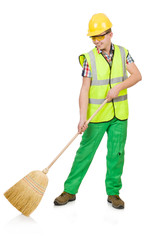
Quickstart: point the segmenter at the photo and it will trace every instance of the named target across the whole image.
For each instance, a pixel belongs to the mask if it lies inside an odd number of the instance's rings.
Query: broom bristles
[[[7,191],[3,194],[11,204],[25,216],[29,216],[36,208],[39,204],[45,192],[46,188],[48,184],[48,178],[46,174],[45,174],[41,171],[35,171],[31,172],[23,178],[13,186]]]

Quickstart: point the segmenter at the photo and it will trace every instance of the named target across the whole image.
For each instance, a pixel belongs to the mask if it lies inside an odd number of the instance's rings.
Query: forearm
[[[133,74],[129,76],[131,77],[129,77],[125,80],[119,84],[118,83],[119,87],[118,85],[119,88],[119,92],[120,91],[124,89],[130,88],[131,87],[141,80],[142,78],[140,73],[138,74]]]
[[[81,121],[82,120],[87,118],[87,114],[88,100],[88,90],[84,88],[81,88],[79,99],[80,116]]]
[[[110,101],[115,98],[118,97],[120,91],[131,87],[141,80],[142,78],[142,77],[139,71],[135,65],[133,64],[129,64],[132,66],[128,66],[129,70],[129,72],[131,75],[127,79],[113,87],[113,88],[110,89],[107,95],[107,100]],[[133,69],[134,71],[131,70]]]

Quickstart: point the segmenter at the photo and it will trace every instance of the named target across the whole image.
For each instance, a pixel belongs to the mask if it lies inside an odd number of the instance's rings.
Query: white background
[[[0,4],[0,157],[1,161],[0,182],[0,238],[5,240],[10,238],[15,239],[67,239],[142,239],[146,238],[155,240],[159,238],[158,228],[158,220],[159,208],[158,201],[159,197],[158,188],[159,179],[158,174],[158,136],[159,132],[158,121],[158,53],[158,22],[159,22],[157,1],[132,1],[120,0],[76,1],[70,0],[66,1],[16,0],[12,1],[2,0]],[[68,175],[82,136],[80,135],[53,166],[48,173],[49,184],[41,203],[29,218],[22,215],[4,198],[3,193],[25,175],[34,170],[43,170],[53,159],[76,133],[79,119],[79,109],[78,100],[82,80],[81,73],[82,69],[78,61],[78,56],[90,50],[94,47],[91,41],[87,36],[88,23],[92,15],[101,12],[107,14],[113,24],[113,43],[126,47],[129,51],[142,74],[143,81],[128,90],[129,104],[130,113],[129,118],[124,170],[122,177],[123,185],[120,195],[125,202],[125,210],[117,210],[111,207],[107,200],[105,185],[106,161],[105,162],[107,136],[105,135],[101,143],[90,167],[80,187],[76,201],[62,207],[55,207],[52,202],[63,190],[63,184]]]

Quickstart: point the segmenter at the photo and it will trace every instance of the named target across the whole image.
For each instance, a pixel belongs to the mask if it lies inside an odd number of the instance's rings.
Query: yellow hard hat
[[[89,25],[88,32],[87,36],[93,36],[98,35],[107,30],[111,28],[112,26],[112,24],[109,19],[106,15],[102,13],[97,13],[99,14],[94,14],[89,22]]]

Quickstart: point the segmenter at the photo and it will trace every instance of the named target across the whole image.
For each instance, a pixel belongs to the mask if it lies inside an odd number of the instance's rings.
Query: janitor
[[[124,151],[127,134],[128,110],[128,101],[127,88],[131,87],[142,79],[141,74],[134,62],[128,50],[125,48],[112,43],[112,24],[107,16],[101,12],[92,16],[91,20],[89,22],[88,35],[92,40],[95,46],[92,50],[79,56],[80,63],[83,68],[82,72],[83,80],[79,98],[80,114],[80,118],[78,126],[78,131],[83,134],[79,149],[77,151],[71,170],[67,179],[64,184],[64,190],[62,194],[54,200],[54,205],[63,205],[76,199],[76,194],[83,179],[93,159],[95,153],[106,131],[107,133],[107,155],[106,157],[107,169],[105,182],[106,192],[108,196],[108,202],[110,202],[114,208],[120,209],[124,208],[124,201],[119,196],[119,192],[122,186],[121,178],[124,164]],[[86,122],[94,112],[95,112],[105,99],[109,100],[87,126]],[[129,72],[130,76],[128,77],[127,71]]]

